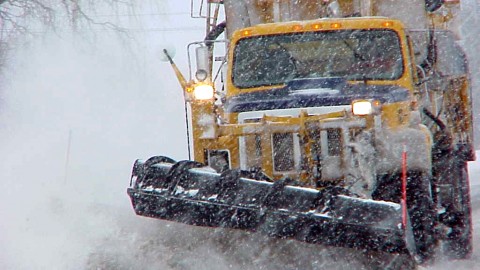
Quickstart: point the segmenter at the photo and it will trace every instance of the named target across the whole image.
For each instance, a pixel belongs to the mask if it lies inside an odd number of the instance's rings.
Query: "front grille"
[[[342,130],[340,129],[327,129],[327,135],[328,151],[328,155],[331,156],[340,156],[342,153]]]
[[[205,150],[205,156],[206,158],[205,163],[209,166],[216,170],[216,171],[221,173],[222,172],[228,169],[230,169],[230,155],[228,150]]]
[[[294,141],[292,133],[274,133],[272,136],[273,155],[274,169],[276,172],[290,171],[294,170],[295,166],[294,155]]]

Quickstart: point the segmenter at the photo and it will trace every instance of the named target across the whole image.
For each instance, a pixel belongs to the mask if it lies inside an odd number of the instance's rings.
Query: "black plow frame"
[[[374,251],[412,255],[416,254],[412,231],[408,221],[406,229],[402,224],[402,210],[400,205],[395,203],[357,198],[345,195],[334,189],[319,190],[288,185],[288,181],[270,182],[246,178],[237,170],[230,170],[220,174],[207,169],[201,168],[201,164],[190,161],[183,161],[173,164],[171,160],[160,159],[160,163],[151,164],[137,160],[133,169],[131,185],[128,191],[134,209],[137,215],[183,223],[198,226],[231,228],[264,233],[272,237],[287,238],[314,244],[328,245]]]

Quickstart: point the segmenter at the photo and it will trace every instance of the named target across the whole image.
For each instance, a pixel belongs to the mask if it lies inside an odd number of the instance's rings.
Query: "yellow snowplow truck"
[[[471,93],[466,56],[456,41],[455,31],[449,28],[459,6],[459,1],[379,0],[374,1],[356,0],[345,1],[281,0],[211,0],[203,2],[201,15],[207,19],[206,40],[189,45],[195,52],[196,73],[187,80],[175,65],[168,50],[163,51],[170,62],[183,88],[188,114],[189,148],[193,153],[193,160],[175,161],[162,155],[135,162],[128,192],[135,211],[139,215],[194,225],[242,229],[310,243],[405,254],[422,262],[430,260],[439,249],[452,258],[467,258],[472,252],[472,229],[467,162],[475,159],[472,134]],[[219,23],[222,13],[226,20]],[[219,50],[224,56],[216,56]]]

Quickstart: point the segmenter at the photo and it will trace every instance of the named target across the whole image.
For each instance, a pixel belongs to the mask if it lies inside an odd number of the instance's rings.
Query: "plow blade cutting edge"
[[[240,171],[230,170],[220,174],[201,167],[200,163],[189,161],[182,161],[174,164],[172,160],[162,158],[159,163],[151,164],[137,160],[133,168],[131,187],[127,190],[137,215],[172,221],[199,226],[232,228],[265,233],[271,237],[288,238],[309,243],[412,255],[416,254],[413,238],[408,219],[406,226],[402,226],[402,210],[400,205],[395,203],[363,199],[340,194],[333,189],[318,190],[287,185],[288,181],[267,182],[243,177]]]

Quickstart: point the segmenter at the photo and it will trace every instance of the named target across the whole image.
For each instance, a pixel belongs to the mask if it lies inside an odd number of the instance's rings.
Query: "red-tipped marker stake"
[[[404,144],[402,155],[402,197],[401,201],[402,211],[402,224],[404,229],[406,228],[407,222],[407,195],[406,197],[407,191],[407,154],[406,145]]]

